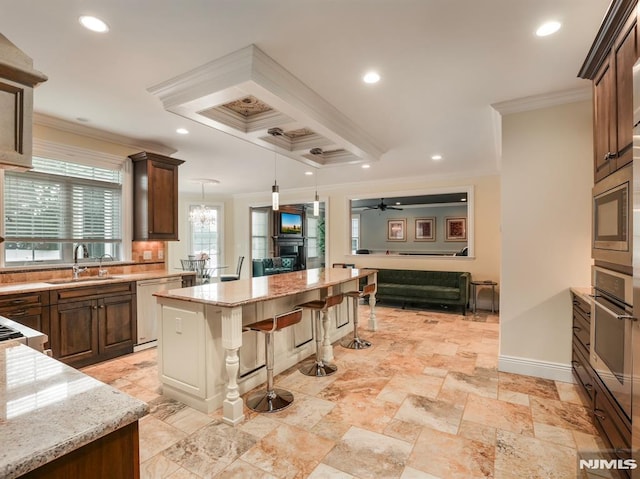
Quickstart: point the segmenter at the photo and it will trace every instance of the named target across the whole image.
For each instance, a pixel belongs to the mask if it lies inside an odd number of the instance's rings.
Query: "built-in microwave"
[[[629,274],[632,266],[632,232],[631,228],[632,206],[632,166],[626,166],[601,180],[593,187],[592,250],[592,256],[596,263],[625,272]]]

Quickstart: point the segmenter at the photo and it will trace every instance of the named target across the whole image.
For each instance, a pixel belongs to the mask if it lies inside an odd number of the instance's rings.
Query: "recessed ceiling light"
[[[104,33],[109,31],[108,25],[102,20],[96,17],[85,15],[79,17],[79,22],[86,28],[92,31],[100,33]]]
[[[536,30],[536,35],[542,37],[550,35],[558,31],[561,27],[561,23],[556,21],[551,21],[543,24]]]
[[[442,155],[436,154],[437,155],[433,155],[432,154],[431,159],[437,161],[442,159],[443,158]]]
[[[176,128],[176,133],[183,135],[189,134],[189,131],[187,129],[183,128],[178,128],[177,130]]]
[[[367,72],[363,77],[363,81],[366,83],[371,84],[376,83],[380,80],[380,76],[378,73],[371,71],[372,72]]]
[[[369,164],[363,164],[362,167],[363,169],[367,169],[371,167],[370,166]]]
[[[314,175],[313,174],[313,172],[311,171],[305,171],[305,175],[310,176]]]

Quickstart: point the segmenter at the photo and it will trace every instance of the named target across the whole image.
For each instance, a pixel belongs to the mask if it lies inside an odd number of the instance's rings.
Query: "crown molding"
[[[525,97],[518,99],[495,103],[490,106],[502,115],[506,115],[516,113],[535,110],[575,102],[591,100],[592,96],[592,91],[590,86],[573,89]]]
[[[34,112],[33,120],[34,124],[43,126],[71,133],[101,141],[112,143],[137,151],[147,151],[168,156],[177,152],[177,150],[159,143],[131,138],[125,136],[91,127],[48,115]]]

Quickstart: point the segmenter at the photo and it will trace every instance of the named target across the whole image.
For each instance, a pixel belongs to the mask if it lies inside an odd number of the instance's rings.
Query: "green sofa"
[[[385,269],[378,269],[377,278],[377,290],[376,297],[377,301],[391,301],[402,302],[403,308],[408,303],[421,303],[458,306],[464,316],[469,299],[469,287],[471,279],[470,273],[466,272],[432,271]]]
[[[282,256],[284,257],[279,257],[259,259],[254,259],[252,262],[252,276],[257,277],[283,273],[295,271],[294,269],[296,258],[292,256]]]

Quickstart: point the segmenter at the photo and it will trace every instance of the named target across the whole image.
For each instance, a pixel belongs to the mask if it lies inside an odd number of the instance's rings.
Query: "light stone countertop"
[[[107,279],[101,279],[94,276],[95,280],[89,280],[85,277],[81,276],[80,281],[71,281],[71,277],[68,282],[60,282],[60,278],[52,279],[50,283],[45,281],[10,283],[0,283],[0,296],[10,294],[16,294],[47,290],[57,290],[65,288],[74,288],[86,286],[94,286],[102,284],[108,284],[146,280],[161,278],[191,275],[195,276],[195,273],[190,271],[179,271],[171,272],[164,270],[155,270],[146,272],[115,274],[107,277]]]
[[[579,296],[585,301],[591,304],[593,300],[593,288],[591,287],[572,287],[571,286],[570,291]]]
[[[149,411],[146,403],[131,397],[64,364],[15,341],[0,342],[0,434],[2,438],[0,452],[0,477],[7,479],[15,478],[127,425],[136,421]]]
[[[160,298],[207,304],[229,308],[288,296],[292,294],[306,292],[337,285],[368,276],[376,272],[375,269],[329,268],[318,268],[233,281],[205,284],[192,287],[159,292],[153,294]]]

